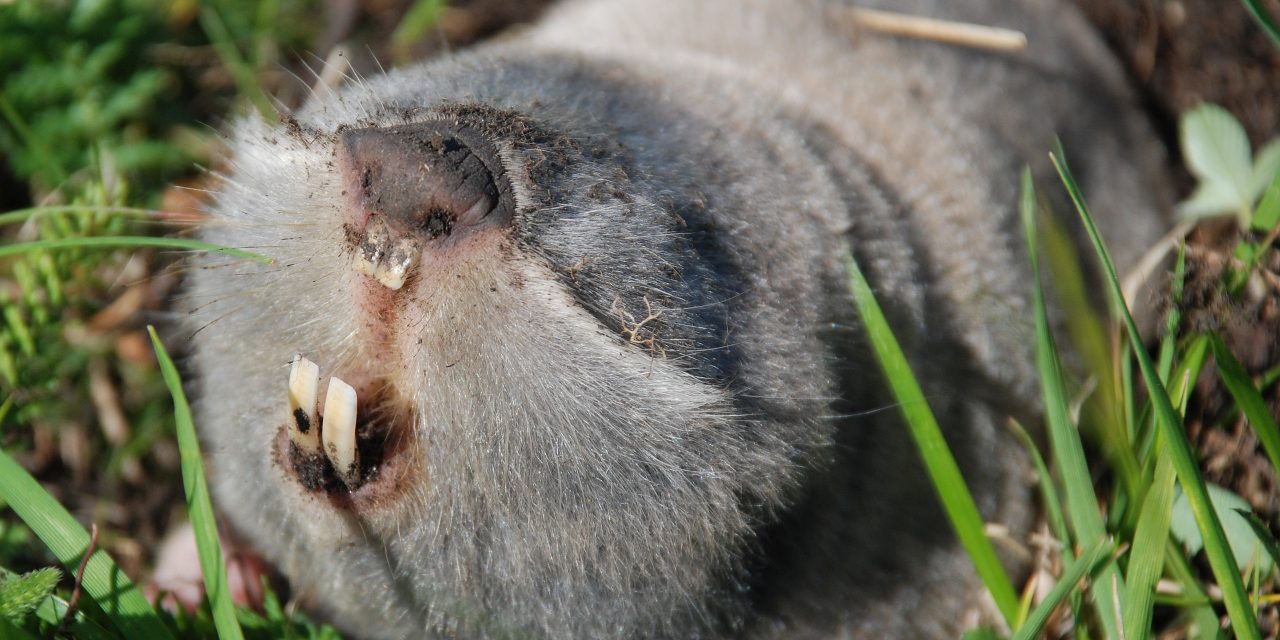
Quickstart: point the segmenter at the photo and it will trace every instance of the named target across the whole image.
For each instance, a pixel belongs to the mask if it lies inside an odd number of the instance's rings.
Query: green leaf
[[[1280,172],[1277,172],[1274,178],[1266,188],[1260,201],[1252,216],[1251,225],[1254,230],[1268,232],[1280,224]],[[1257,255],[1263,251],[1255,251]]]
[[[1244,499],[1228,490],[1213,484],[1206,484],[1215,511],[1222,523],[1231,552],[1240,567],[1249,567],[1263,550],[1262,543],[1247,520],[1238,511],[1251,512],[1251,507]],[[1179,492],[1173,503],[1171,526],[1171,535],[1182,544],[1189,554],[1198,553],[1205,545],[1185,493]],[[1268,573],[1273,566],[1269,554],[1263,553],[1258,569],[1264,574]]]
[[[1254,192],[1251,188],[1250,178],[1253,168],[1249,141],[1243,127],[1228,111],[1216,105],[1204,104],[1184,114],[1180,122],[1180,136],[1184,155],[1189,169],[1200,181],[1191,199],[1180,204],[1179,211],[1184,217],[1201,217],[1211,215],[1246,212],[1252,208]]]
[[[1014,624],[1019,611],[1019,601],[1011,581],[985,532],[983,519],[942,434],[941,430],[867,281],[850,254],[845,259],[854,301],[874,352],[908,425],[934,487],[962,546],[968,552],[979,576],[991,593],[998,609],[1009,624]]]
[[[51,595],[56,587],[61,575],[58,569],[50,567],[19,575],[8,574],[0,577],[0,616],[5,618],[16,624],[21,624],[27,615],[36,609],[43,600]]]
[[[1195,189],[1190,197],[1177,205],[1178,214],[1185,219],[1198,219],[1233,214],[1238,215],[1243,202],[1240,196],[1230,185],[1214,182],[1201,182]]]
[[[1250,175],[1250,192],[1253,198],[1262,193],[1276,178],[1280,170],[1280,140],[1272,140],[1261,149],[1255,158]]]
[[[91,542],[89,535],[62,506],[37,483],[35,479],[7,454],[0,450],[0,496],[34,532],[68,571],[76,571]],[[99,549],[93,553],[85,567],[82,584],[85,593],[105,611],[115,625],[128,638],[166,639],[172,637],[145,597],[103,550]]]

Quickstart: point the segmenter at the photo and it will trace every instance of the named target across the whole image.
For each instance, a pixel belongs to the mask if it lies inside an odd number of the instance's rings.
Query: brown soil
[[[1195,185],[1181,165],[1177,139],[1177,116],[1204,102],[1220,104],[1242,121],[1255,151],[1280,133],[1280,47],[1269,39],[1238,0],[1075,0],[1124,62],[1135,86],[1139,87],[1187,192]],[[1202,223],[1188,238],[1185,287],[1179,306],[1182,316],[1181,336],[1208,330],[1216,331],[1261,389],[1274,417],[1280,415],[1280,386],[1275,381],[1280,352],[1280,253],[1274,242],[1248,285],[1238,295],[1228,295],[1222,281],[1233,262],[1233,248],[1241,237],[1235,221]],[[1259,516],[1274,527],[1280,522],[1280,490],[1276,470],[1264,452],[1252,428],[1236,410],[1211,361],[1198,380],[1187,417],[1187,432],[1199,454],[1205,478],[1245,498]],[[1275,638],[1280,630],[1280,614],[1275,605],[1263,605],[1258,616],[1265,637]],[[1176,623],[1160,634],[1160,638],[1185,638],[1185,629]],[[1264,8],[1280,16],[1280,0],[1263,0]],[[1267,593],[1276,586],[1264,585]]]
[[[1075,0],[1127,66],[1176,161],[1178,156],[1176,124],[1178,115],[1204,102],[1219,103],[1241,119],[1256,150],[1280,132],[1280,46],[1272,42],[1238,1],[1210,0],[1140,0],[1132,3],[1109,0]],[[1250,287],[1237,298],[1226,295],[1220,283],[1239,233],[1233,221],[1205,223],[1189,236],[1186,286],[1180,306],[1184,317],[1182,333],[1216,330],[1256,381],[1280,361],[1280,253],[1273,247]],[[1275,523],[1280,515],[1280,491],[1275,472],[1253,434],[1238,416],[1223,415],[1232,404],[1211,366],[1198,382],[1187,430],[1199,447],[1206,478],[1236,492],[1248,500],[1263,518]],[[1280,407],[1280,389],[1273,383],[1263,390],[1274,411]],[[1265,0],[1264,6],[1280,16],[1280,0]],[[1184,189],[1194,185],[1184,172]]]
[[[1205,101],[1220,104],[1241,119],[1255,147],[1278,134],[1280,123],[1280,47],[1271,42],[1246,11],[1240,0],[1136,0],[1128,3],[1111,0],[1075,0],[1127,65],[1132,81],[1144,90],[1149,104],[1169,135],[1173,135],[1177,115]],[[1280,15],[1280,0],[1265,0],[1263,4],[1275,15]]]
[[[1265,379],[1280,359],[1280,251],[1273,249],[1264,258],[1248,285],[1237,295],[1229,295],[1222,283],[1228,269],[1238,265],[1229,251],[1238,236],[1234,223],[1205,224],[1194,233],[1188,247],[1186,281],[1181,304],[1184,335],[1208,331],[1216,331],[1255,381]],[[1216,367],[1209,365],[1198,379],[1188,422],[1188,432],[1199,447],[1203,469],[1208,480],[1230,489],[1247,500],[1261,518],[1273,522],[1280,520],[1280,491],[1275,470],[1258,441],[1254,431],[1234,409],[1235,404],[1220,381]],[[1280,415],[1280,387],[1272,382],[1262,389],[1274,415]]]

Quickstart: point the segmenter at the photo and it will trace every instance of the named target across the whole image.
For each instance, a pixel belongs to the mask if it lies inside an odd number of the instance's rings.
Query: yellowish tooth
[[[392,290],[397,290],[401,288],[417,261],[421,253],[421,246],[418,238],[408,237],[403,237],[395,244],[382,262],[377,265],[373,277],[380,283]]]
[[[379,217],[373,217],[367,224],[364,235],[356,249],[353,263],[353,267],[357,272],[367,276],[374,277],[388,249],[390,242],[390,235],[388,227]]]
[[[289,435],[294,444],[304,453],[317,454],[321,451],[317,410],[319,370],[315,363],[299,354],[294,356],[289,376],[289,390],[288,394],[290,414],[290,422]]]
[[[322,434],[324,449],[333,468],[349,488],[354,488],[359,482],[359,468],[356,445],[357,395],[353,387],[336,377],[331,377],[327,389]]]

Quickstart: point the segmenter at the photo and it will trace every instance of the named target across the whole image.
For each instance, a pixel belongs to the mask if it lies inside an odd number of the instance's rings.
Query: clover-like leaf
[[[1204,104],[1183,115],[1180,123],[1180,134],[1183,152],[1189,169],[1200,182],[1192,198],[1179,205],[1179,212],[1185,217],[1201,217],[1232,213],[1246,219],[1258,190],[1253,189],[1252,178],[1254,170],[1248,138],[1242,126],[1230,113],[1218,105]]]
[[[1254,162],[1250,177],[1251,192],[1254,198],[1263,192],[1273,181],[1280,171],[1280,139],[1275,139],[1264,146],[1257,155]]]
[[[1240,512],[1251,513],[1252,509],[1244,499],[1228,490],[1213,484],[1207,484],[1211,502],[1223,526],[1228,544],[1238,564],[1242,568],[1258,564],[1258,568],[1263,575],[1268,575],[1274,565],[1269,555],[1263,552],[1262,543],[1250,523]],[[1179,541],[1189,553],[1195,554],[1203,547],[1203,541],[1185,494],[1180,491],[1173,503],[1170,533],[1174,539]]]

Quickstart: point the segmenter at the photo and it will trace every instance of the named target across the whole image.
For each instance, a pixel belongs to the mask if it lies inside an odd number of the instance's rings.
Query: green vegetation
[[[197,176],[196,163],[212,165],[221,142],[206,122],[226,121],[244,104],[269,105],[261,96],[262,78],[278,73],[278,50],[310,40],[318,27],[301,1],[17,0],[0,4],[0,182],[0,197],[8,207],[41,204],[0,214],[0,637],[155,638],[173,637],[336,638],[334,631],[288,613],[268,588],[263,614],[233,606],[218,555],[217,535],[190,420],[172,362],[162,353],[158,367],[141,320],[162,310],[177,281],[175,251],[220,251],[259,261],[261,256],[175,236],[169,221],[188,223],[200,214],[169,183]],[[133,548],[151,555],[164,527],[183,518],[179,486],[186,481],[188,512],[200,540],[214,596],[197,611],[172,613],[152,606],[112,557]],[[40,483],[19,461],[43,471]],[[77,520],[96,523],[92,535]],[[235,81],[247,83],[258,95],[244,91]],[[128,573],[138,573],[136,553]]]
[[[1124,299],[1118,277],[1060,148],[1050,156],[1094,246],[1115,315],[1109,344],[1075,345],[1090,366],[1082,378],[1064,369],[1048,320],[1047,304],[1041,283],[1038,219],[1051,220],[1036,199],[1029,172],[1023,174],[1022,211],[1033,275],[1037,362],[1041,379],[1046,429],[1056,473],[1050,472],[1033,440],[1019,427],[1014,427],[1037,469],[1050,530],[1057,540],[1059,576],[1046,597],[1029,612],[1030,583],[1019,615],[1009,616],[1006,574],[990,569],[988,552],[965,541],[980,575],[990,590],[1014,638],[1030,638],[1046,632],[1044,625],[1056,614],[1080,638],[1151,638],[1158,604],[1163,628],[1178,629],[1179,637],[1218,638],[1224,617],[1234,638],[1261,638],[1257,609],[1272,597],[1279,543],[1242,498],[1203,479],[1198,456],[1188,440],[1186,417],[1192,384],[1199,379],[1211,354],[1216,367],[1211,371],[1235,404],[1225,417],[1244,415],[1275,468],[1280,435],[1258,384],[1231,353],[1221,335],[1185,328],[1181,313],[1186,254],[1179,252],[1170,293],[1171,303],[1157,357],[1150,357]],[[1231,193],[1233,200],[1213,212],[1237,217],[1242,230],[1238,244],[1252,243],[1257,254],[1269,251],[1276,229],[1256,226],[1274,204],[1263,186],[1277,183],[1276,175],[1258,175],[1269,151],[1250,164],[1247,145],[1216,159],[1230,158],[1235,175],[1214,164],[1206,151],[1195,161],[1201,182],[1199,193]],[[933,420],[918,397],[901,391],[914,385],[902,354],[876,348],[912,430],[928,429]],[[1206,113],[1217,122],[1209,128],[1239,129],[1233,118],[1213,106],[1188,113],[1181,127],[1184,135],[1203,136]],[[853,294],[871,336],[888,331],[881,316],[865,307],[866,286],[856,268],[851,269]],[[1096,324],[1095,312],[1067,285],[1062,305],[1077,324]],[[1251,277],[1258,263],[1240,260],[1224,271],[1216,287],[1227,292],[1238,279]],[[972,527],[971,514],[950,512],[961,541]],[[1111,447],[1106,461],[1090,465],[1083,453],[1096,446]],[[1077,279],[1079,264],[1056,264],[1053,272]],[[1076,338],[1104,340],[1105,331],[1071,331]],[[920,442],[925,461],[939,453],[928,442]],[[972,638],[1001,637],[994,629],[973,632]],[[1071,260],[1069,252],[1046,252],[1057,261]],[[945,503],[951,483],[936,483]],[[1084,401],[1084,410],[1072,411],[1073,397]],[[1230,191],[1225,184],[1261,186]],[[1167,596],[1171,584],[1181,597]],[[1062,233],[1049,224],[1048,236]],[[1126,476],[1124,459],[1134,472]],[[1049,246],[1064,242],[1051,236]],[[1266,237],[1260,243],[1251,231]]]

